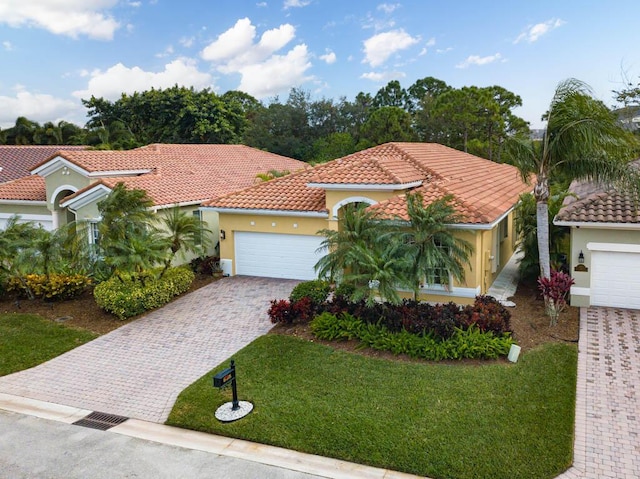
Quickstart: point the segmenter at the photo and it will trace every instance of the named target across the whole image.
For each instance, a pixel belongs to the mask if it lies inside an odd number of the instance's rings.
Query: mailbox
[[[217,388],[223,387],[233,380],[235,377],[235,368],[227,368],[213,377],[213,386]]]

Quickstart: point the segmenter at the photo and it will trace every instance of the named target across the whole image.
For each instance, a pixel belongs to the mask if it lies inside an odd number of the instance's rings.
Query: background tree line
[[[308,92],[294,87],[285,101],[277,97],[264,103],[243,92],[231,91],[219,95],[208,89],[197,91],[192,88],[177,87],[125,94],[115,101],[93,97],[83,101],[89,119],[84,128],[64,121],[40,124],[23,117],[18,118],[14,126],[0,131],[0,144],[33,145],[73,145],[84,144],[103,149],[128,149],[152,143],[240,143],[308,162],[322,162],[390,141],[410,141],[435,142],[497,161],[505,161],[503,143],[508,136],[529,134],[528,124],[512,112],[523,103],[519,96],[499,86],[454,88],[431,76],[417,81],[406,89],[397,81],[391,81],[374,95],[361,92],[350,102],[345,96],[338,99],[312,99]]]

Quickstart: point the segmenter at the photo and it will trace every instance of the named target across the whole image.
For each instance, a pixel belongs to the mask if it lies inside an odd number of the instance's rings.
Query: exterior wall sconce
[[[581,250],[578,256],[578,263],[580,264],[584,264],[585,260],[585,258],[582,250]]]
[[[225,240],[226,238],[226,234],[225,230],[221,230],[220,233],[220,238],[221,240]]]

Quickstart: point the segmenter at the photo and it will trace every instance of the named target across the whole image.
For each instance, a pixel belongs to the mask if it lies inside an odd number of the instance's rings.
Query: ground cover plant
[[[31,314],[0,314],[0,376],[36,366],[93,339],[99,335],[87,331],[74,329],[68,327]]]
[[[551,478],[570,466],[572,455],[577,349],[573,344],[547,344],[524,355],[517,364],[495,362],[480,366],[473,364],[455,366],[420,362],[392,361],[339,351],[334,348],[289,336],[272,334],[259,338],[234,356],[237,363],[240,399],[253,402],[256,408],[248,417],[233,423],[219,423],[212,414],[218,406],[230,400],[230,391],[212,389],[210,375],[227,366],[226,362],[182,392],[168,420],[171,425],[264,443],[375,466],[438,478]]]

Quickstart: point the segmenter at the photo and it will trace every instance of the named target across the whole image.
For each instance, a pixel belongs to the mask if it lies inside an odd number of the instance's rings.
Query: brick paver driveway
[[[597,479],[607,478],[624,479],[635,479],[640,477],[640,311],[597,307],[581,309],[574,456],[574,466],[560,477],[564,479],[582,478]]]
[[[0,392],[71,406],[157,422],[165,421],[179,393],[196,379],[256,338],[268,332],[272,325],[268,320],[267,311],[271,299],[287,298],[297,281],[237,276],[217,281],[114,331],[35,368],[0,378]]]

